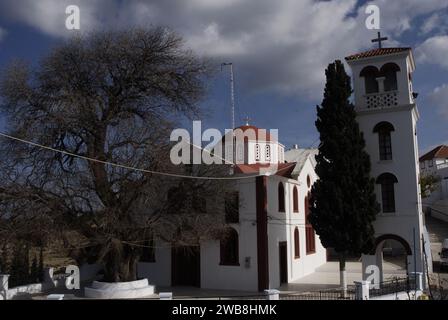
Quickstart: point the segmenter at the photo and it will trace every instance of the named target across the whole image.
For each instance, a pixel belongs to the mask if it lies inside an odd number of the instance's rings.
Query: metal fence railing
[[[345,293],[343,289],[328,289],[308,292],[292,293],[284,294],[280,294],[280,300],[356,300],[355,290],[355,286],[348,286],[347,291],[346,289]]]
[[[416,289],[416,280],[408,278],[397,278],[384,281],[379,283],[379,288],[370,288],[369,293],[370,297],[374,297],[388,295],[397,293],[402,292],[410,292]]]

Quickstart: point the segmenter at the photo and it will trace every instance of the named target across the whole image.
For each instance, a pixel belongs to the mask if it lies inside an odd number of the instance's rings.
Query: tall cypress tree
[[[373,245],[374,237],[374,229],[372,224],[375,219],[379,209],[374,192],[374,181],[370,176],[371,165],[369,156],[365,151],[365,142],[359,129],[353,104],[349,100],[352,93],[350,77],[346,73],[343,64],[338,60],[328,65],[326,72],[326,83],[322,105],[317,107],[317,117],[316,126],[320,134],[320,140],[319,153],[316,157],[316,172],[319,178],[313,186],[309,219],[325,248],[332,248],[338,253],[341,281],[341,286],[346,289],[345,263],[347,254],[356,254],[367,253]]]

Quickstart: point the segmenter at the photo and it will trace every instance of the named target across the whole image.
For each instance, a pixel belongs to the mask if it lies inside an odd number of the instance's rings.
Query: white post
[[[356,285],[355,292],[355,296],[356,300],[369,300],[369,293],[370,285],[370,281],[355,281],[355,287]]]
[[[47,296],[47,300],[64,300],[64,294],[51,294]]]
[[[159,299],[162,300],[172,300],[172,296],[173,296],[172,292],[160,292],[159,295]]]
[[[10,275],[6,274],[0,274],[0,292],[5,291],[5,292],[8,291],[9,287],[9,279]]]
[[[384,77],[380,77],[376,78],[376,79],[378,83],[379,89],[379,93],[383,93],[384,91],[384,82],[386,78]]]
[[[44,268],[43,283],[43,287],[45,287],[45,289],[53,288],[55,287],[55,283],[53,278],[54,268],[50,267],[48,268]]]
[[[416,282],[415,283],[417,292],[418,291],[423,291],[423,273],[421,272],[410,272],[409,275],[410,281]]]
[[[264,290],[264,292],[267,298],[267,300],[279,300],[279,295],[280,291],[275,289],[266,289],[268,290]]]

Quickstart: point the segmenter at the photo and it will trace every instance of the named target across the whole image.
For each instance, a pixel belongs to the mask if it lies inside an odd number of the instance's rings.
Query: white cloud
[[[421,27],[421,34],[425,35],[429,33],[439,29],[444,26],[445,20],[443,16],[439,13],[438,12],[433,14],[424,21]]]
[[[68,5],[79,5],[81,12],[81,19],[82,25],[86,30],[100,27],[100,21],[96,19],[98,14],[102,14],[101,10],[107,7],[108,1],[104,0],[89,1],[83,0],[19,0],[13,1],[5,0],[0,5],[0,10],[3,14],[7,14],[4,18],[12,19],[24,23],[52,36],[69,36],[74,32],[65,29],[65,23],[67,16],[65,12]]]
[[[63,36],[71,34],[65,27],[65,6],[76,3],[81,9],[81,28],[85,31],[96,29],[118,28],[134,25],[163,25],[171,27],[185,37],[187,45],[197,52],[221,60],[231,60],[235,65],[239,83],[249,90],[272,90],[283,93],[313,97],[320,96],[324,78],[324,70],[328,63],[337,58],[342,59],[347,55],[372,46],[370,40],[377,32],[365,29],[365,7],[359,7],[356,0],[317,1],[313,0],[284,0],[280,1],[264,0],[190,0],[152,1],[135,0],[123,1],[101,0],[94,1],[82,0],[2,0],[0,4],[0,12],[7,12],[8,16],[32,26],[50,35]],[[448,6],[447,0],[377,0],[369,3],[378,5],[381,10],[382,31],[390,37],[389,45],[397,44],[396,37],[406,30],[412,29],[416,17],[429,14]]]
[[[447,60],[448,52],[448,36],[444,35],[445,36],[435,36],[427,39],[420,45],[416,49],[417,61],[421,63],[436,64],[448,69],[448,58]]]
[[[438,109],[439,113],[446,117],[448,120],[448,84],[442,84],[444,85],[435,88],[432,93],[429,94],[429,97],[432,103],[434,103]]]

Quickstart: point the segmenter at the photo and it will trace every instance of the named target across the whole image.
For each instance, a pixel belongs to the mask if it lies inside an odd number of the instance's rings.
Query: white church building
[[[413,91],[412,74],[416,68],[411,48],[384,48],[380,48],[345,57],[352,71],[357,118],[366,143],[372,166],[371,174],[375,178],[377,199],[381,206],[381,211],[374,224],[376,235],[376,247],[369,255],[363,255],[363,278],[367,279],[370,273],[365,270],[370,265],[377,265],[383,279],[382,265],[383,255],[382,249],[385,242],[392,240],[399,242],[407,254],[406,268],[408,272],[420,272],[424,274],[426,270],[424,254],[424,248],[431,262],[431,254],[429,248],[429,240],[425,235],[419,180],[419,163],[417,133],[417,123],[419,116],[416,101],[417,94]]]
[[[147,277],[153,283],[160,286],[188,285],[204,288],[255,291],[280,287],[284,283],[295,281],[313,272],[327,261],[327,252],[307,220],[309,195],[312,184],[318,179],[314,170],[316,150],[294,148],[286,152],[284,146],[268,135],[258,135],[260,129],[247,124],[234,130],[255,132],[255,137],[244,139],[244,145],[236,148],[235,157],[242,161],[234,167],[234,175],[254,175],[267,166],[275,164],[277,170],[269,175],[261,175],[239,180],[236,187],[238,214],[227,218],[229,236],[224,240],[206,241],[193,249],[193,253],[167,246],[155,240],[155,252],[153,262],[141,262],[138,267],[138,277]],[[425,276],[426,271],[432,272],[430,243],[425,229],[419,182],[419,163],[417,133],[418,112],[415,93],[412,86],[412,74],[416,68],[411,48],[384,48],[380,48],[345,57],[352,70],[355,106],[359,125],[364,137],[371,162],[371,174],[375,180],[375,191],[381,210],[374,224],[376,241],[374,249],[368,254],[362,256],[362,278],[371,280],[375,265],[379,275],[379,281],[383,280],[383,248],[386,242],[397,242],[405,253],[404,265],[408,273],[419,272]]]
[[[140,262],[138,266],[138,276],[150,279],[151,283],[160,286],[195,286],[200,288],[251,291],[260,291],[279,287],[283,284],[299,279],[311,273],[326,262],[327,256],[326,250],[321,244],[311,225],[307,222],[309,193],[312,185],[317,178],[314,170],[316,150],[298,148],[285,152],[283,145],[269,135],[259,134],[260,128],[246,124],[234,130],[243,133],[256,133],[244,139],[244,153],[236,146],[236,157],[242,157],[234,169],[234,176],[254,175],[254,177],[237,180],[236,187],[236,197],[238,204],[238,213],[226,216],[226,222],[228,226],[228,236],[221,240],[210,240],[202,242],[199,247],[185,249],[179,248],[171,248],[162,242],[155,240],[154,258],[153,262]],[[276,165],[276,171],[269,175],[256,176],[262,168],[266,168],[270,165]]]

